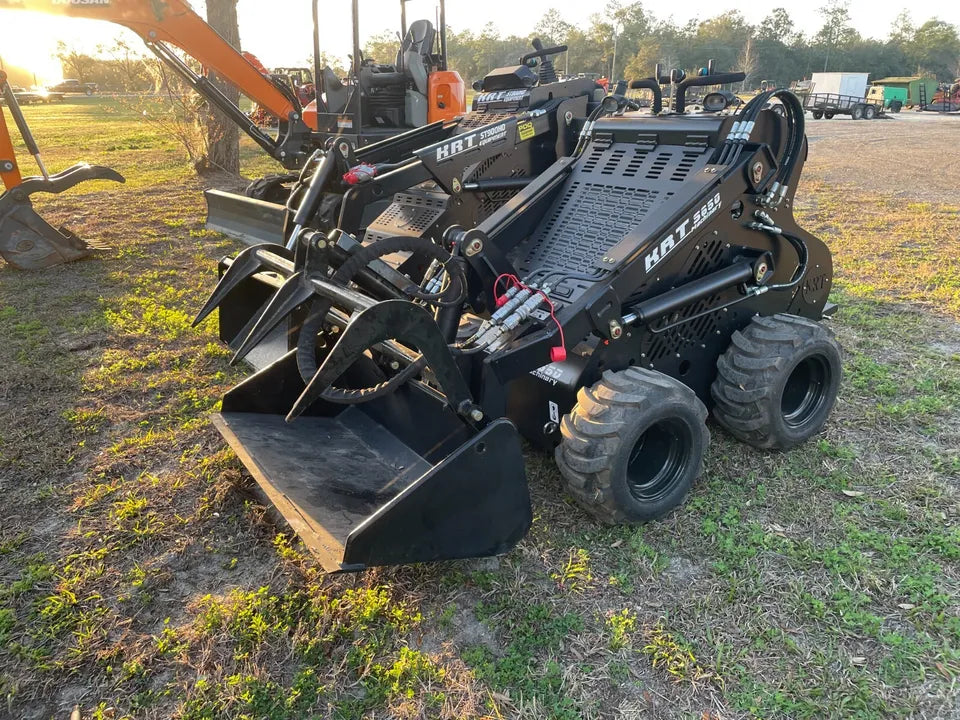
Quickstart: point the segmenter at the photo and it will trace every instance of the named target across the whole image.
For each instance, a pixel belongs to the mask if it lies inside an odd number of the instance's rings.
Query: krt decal
[[[459,136],[441,145],[436,148],[436,162],[442,162],[449,160],[455,156],[494,143],[503,142],[506,138],[507,123],[497,125]]]
[[[721,199],[719,191],[694,213],[683,221],[667,236],[661,240],[659,244],[644,257],[645,270],[648,273],[658,264],[688,236],[701,226],[718,211],[721,205]]]

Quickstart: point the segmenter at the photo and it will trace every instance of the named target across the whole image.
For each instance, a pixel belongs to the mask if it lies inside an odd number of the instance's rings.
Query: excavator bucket
[[[54,228],[35,211],[29,199],[30,194],[38,191],[59,193],[81,182],[89,180],[109,180],[123,183],[125,178],[110,168],[81,164],[48,178],[28,178],[15,188],[0,195],[0,256],[13,267],[25,270],[36,270],[85,257],[96,250],[106,249],[103,245],[83,240],[66,228]]]
[[[106,167],[78,164],[56,175],[48,175],[40,157],[40,152],[4,72],[0,70],[0,93],[29,151],[35,158],[43,174],[39,177],[22,178],[14,156],[14,149],[4,114],[0,109],[0,178],[7,190],[0,195],[0,256],[13,267],[26,270],[36,270],[85,257],[102,246],[84,241],[66,228],[55,228],[34,211],[30,198],[33,193],[40,192],[59,194],[87,180],[108,180],[123,183],[125,179],[114,170]]]
[[[257,482],[264,495],[329,572],[357,571],[368,567],[497,555],[509,551],[528,532],[532,515],[518,430],[509,420],[485,418],[475,403],[432,315],[421,306],[405,300],[374,301],[353,290],[321,279],[283,247],[258,245],[221,264],[222,280],[198,316],[198,322],[218,307],[221,337],[259,370],[226,394],[213,422]],[[315,349],[318,371],[305,382],[293,344],[314,297],[329,297],[333,305],[327,316],[332,325]],[[383,357],[397,357],[411,369],[428,369],[430,383],[412,378],[400,384],[385,380]],[[348,402],[323,393],[334,384],[355,390],[333,388],[336,394],[362,396],[361,402]]]

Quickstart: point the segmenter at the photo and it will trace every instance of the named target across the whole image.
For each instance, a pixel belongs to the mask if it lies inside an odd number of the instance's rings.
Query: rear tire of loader
[[[607,371],[598,383],[579,391],[576,405],[561,421],[562,440],[554,453],[565,487],[581,506],[600,521],[610,524],[645,522],[660,517],[681,503],[701,471],[702,459],[710,438],[705,422],[708,411],[692,390],[680,382],[662,373],[635,367],[617,372]]]
[[[787,450],[804,442],[822,429],[835,403],[842,373],[840,349],[831,332],[821,324],[806,318],[784,314],[768,317],[755,317],[745,329],[734,333],[729,348],[718,360],[718,374],[711,388],[712,396],[716,404],[713,411],[715,419],[735,437],[758,448]]]

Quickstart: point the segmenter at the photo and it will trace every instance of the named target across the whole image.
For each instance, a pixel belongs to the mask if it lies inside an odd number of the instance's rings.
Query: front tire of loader
[[[554,454],[566,489],[591,515],[608,524],[639,523],[659,518],[681,503],[701,471],[702,459],[710,438],[705,422],[707,410],[691,389],[671,377],[651,370],[633,367],[618,372],[606,371],[599,382],[579,391],[576,405],[561,421],[561,442]]]
[[[806,318],[784,314],[768,317],[755,317],[745,329],[734,333],[729,348],[718,360],[718,374],[710,390],[716,404],[713,411],[715,419],[734,436],[758,448],[786,450],[804,442],[822,429],[835,403],[842,374],[840,348],[830,331],[821,324]]]

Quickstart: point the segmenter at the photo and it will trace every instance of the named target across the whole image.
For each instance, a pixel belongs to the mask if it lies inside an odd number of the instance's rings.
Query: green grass
[[[716,427],[702,477],[685,506],[662,521],[637,528],[597,526],[563,495],[550,457],[533,453],[526,458],[536,517],[529,537],[497,564],[454,563],[375,570],[360,576],[324,577],[305,549],[249,492],[250,481],[207,419],[225,391],[245,376],[216,337],[214,320],[192,329],[189,320],[215,282],[215,260],[237,246],[203,229],[202,187],[180,147],[132,106],[99,100],[26,108],[51,169],[82,159],[114,165],[129,177],[122,188],[98,183],[40,203],[44,213],[114,247],[108,254],[39,274],[0,268],[0,487],[5,495],[0,527],[0,714],[57,716],[79,696],[83,717],[271,718],[610,718],[614,717],[899,718],[951,715],[960,676],[960,352],[955,258],[944,238],[957,236],[957,209],[930,202],[921,211],[898,199],[848,190],[842,203],[818,177],[806,178],[804,222],[837,252],[839,312],[831,322],[845,350],[845,380],[834,416],[822,437],[786,454],[758,452],[734,442]],[[248,175],[275,169],[254,147],[243,145]]]

